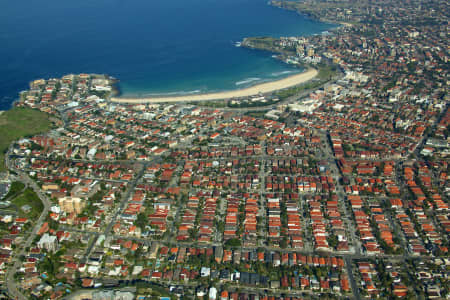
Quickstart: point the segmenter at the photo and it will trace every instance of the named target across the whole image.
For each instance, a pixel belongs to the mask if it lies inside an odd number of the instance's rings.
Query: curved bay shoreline
[[[204,101],[229,99],[246,97],[273,92],[298,85],[306,82],[312,79],[318,75],[318,71],[314,68],[310,68],[305,72],[278,80],[260,84],[242,89],[221,92],[213,93],[177,96],[159,97],[138,97],[134,98],[130,97],[112,97],[110,101],[118,103],[153,103],[176,102],[181,102]]]

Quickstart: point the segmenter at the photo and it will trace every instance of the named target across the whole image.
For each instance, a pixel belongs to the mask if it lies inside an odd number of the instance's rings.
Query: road
[[[330,144],[326,132],[320,132],[321,140],[324,145],[323,152],[323,158],[327,161],[333,175],[334,181],[335,181],[337,194],[339,198],[338,204],[341,211],[345,213],[345,218],[342,219],[345,225],[347,234],[349,234],[349,241],[351,242],[353,249],[356,254],[361,254],[361,246],[359,238],[356,236],[354,228],[357,226],[351,221],[353,218],[351,211],[346,202],[346,196],[342,186],[340,183],[340,172],[338,167]]]
[[[26,254],[26,249],[30,247],[39,230],[42,226],[48,214],[51,204],[51,203],[45,194],[41,190],[34,181],[33,181],[24,173],[18,170],[14,170],[19,174],[19,179],[29,187],[31,187],[37,195],[38,195],[44,206],[44,208],[39,218],[35,224],[31,232],[26,239],[25,242],[20,245],[20,249],[15,249],[15,254],[12,260],[13,264],[7,271],[5,278],[5,284],[7,288],[9,296],[15,299],[27,299],[18,288],[15,281],[14,276],[22,264],[20,257]]]
[[[351,287],[353,295],[356,300],[360,300],[361,298],[360,294],[359,293],[359,289],[353,274],[353,268],[352,259],[349,258],[351,257],[344,257],[345,264],[347,269],[347,273]]]
[[[81,262],[86,264],[92,251],[97,242],[100,235],[108,236],[112,229],[118,217],[123,211],[127,204],[131,194],[134,190],[137,184],[144,174],[146,169],[149,164],[155,163],[161,161],[161,157],[156,157],[151,160],[147,162],[141,163],[141,169],[132,181],[131,181],[122,197],[122,199],[109,223],[106,227],[103,233],[98,233],[94,235],[94,237],[88,246],[84,257]]]
[[[343,73],[340,71],[337,72],[339,73],[329,80],[318,86],[310,89],[305,90],[299,93],[289,97],[283,100],[270,105],[253,107],[246,107],[232,108],[228,107],[220,108],[220,110],[227,111],[237,112],[242,114],[251,111],[262,111],[271,110],[275,108],[280,105],[288,104],[301,99],[309,95],[313,91],[317,90],[321,88],[327,84],[331,84],[335,83],[343,77]],[[190,104],[192,103],[186,102],[181,102],[179,103]],[[201,106],[201,102],[199,102],[199,106]],[[317,78],[312,80],[318,80]]]
[[[17,287],[14,276],[22,264],[20,257],[26,254],[26,249],[30,247],[37,234],[37,233],[42,226],[47,216],[52,203],[33,180],[32,180],[21,170],[16,169],[9,155],[9,150],[5,160],[8,169],[13,170],[18,174],[17,179],[33,189],[43,203],[44,208],[40,216],[31,232],[26,239],[24,243],[21,244],[21,248],[16,250],[12,260],[13,264],[7,271],[5,278],[5,283],[9,296],[15,299],[27,299]],[[130,184],[123,198],[112,219],[104,231],[105,236],[111,231],[112,227],[115,223],[118,216],[123,210],[129,198],[130,194],[134,189],[138,181],[142,176],[145,171],[147,165],[153,162],[160,161],[161,157],[157,157],[148,162],[139,162],[142,164],[142,168],[139,173]],[[100,233],[96,233],[93,237],[91,244],[89,245],[84,258],[86,262],[92,250],[95,245]]]
[[[406,252],[402,255],[392,255],[382,254],[374,256],[362,253],[359,239],[355,234],[354,225],[351,220],[353,219],[351,211],[347,204],[342,186],[339,182],[339,170],[326,134],[322,132],[321,136],[325,146],[321,157],[328,162],[336,183],[336,187],[339,198],[340,207],[345,214],[344,220],[354,251],[353,253],[330,252],[322,253],[324,255],[333,255],[343,257],[345,261],[349,279],[355,299],[360,299],[358,285],[353,275],[354,260],[375,258],[375,257],[400,262],[406,259],[417,259],[432,258],[432,256],[423,256],[419,257],[410,255]],[[20,244],[13,258],[13,263],[7,271],[5,279],[5,283],[10,297],[18,299],[26,299],[17,286],[14,277],[21,265],[20,257],[26,254],[26,249],[31,245],[48,214],[51,204],[48,198],[35,183],[23,171],[14,168],[11,159],[18,156],[6,155],[6,162],[8,167],[18,173],[18,179],[34,190],[44,205],[44,209],[32,229],[24,239],[24,243]],[[141,168],[126,190],[110,221],[103,232],[98,232],[68,228],[67,231],[75,231],[90,234],[92,238],[88,246],[83,261],[87,261],[98,240],[101,235],[138,241],[147,245],[153,241],[149,239],[122,236],[111,233],[112,228],[119,218],[137,184],[144,174],[147,165],[162,159],[158,157],[147,162],[137,161],[132,163],[140,164]],[[262,198],[265,191],[266,161],[275,157],[262,154],[253,156],[239,157],[247,159],[254,158],[260,160],[261,168],[259,173],[260,185],[259,189]],[[259,248],[269,251],[275,251],[283,253],[294,252],[312,256],[321,254],[308,248],[302,250],[292,249],[281,249],[277,247],[269,247],[261,243]],[[217,246],[222,245],[219,232],[213,243],[183,242],[176,242],[181,246]],[[397,236],[402,236],[401,245],[406,248],[407,242],[395,220],[395,216],[388,212],[387,216]],[[263,219],[260,236],[265,236],[265,208],[263,203],[258,213]],[[414,150],[414,155],[419,156],[419,152],[428,136],[424,136]],[[182,172],[183,161],[178,161],[177,173]],[[217,209],[222,213],[226,208],[225,202]],[[180,218],[180,205],[177,209],[175,220]],[[233,158],[216,158],[207,160],[229,160]],[[254,247],[240,249],[249,250],[254,250]],[[176,181],[171,181],[170,186],[175,185]],[[247,288],[238,286],[242,291]],[[172,227],[172,231],[176,233],[176,228]],[[261,148],[265,148],[263,142]],[[281,156],[275,159],[283,159]],[[119,161],[111,161],[116,164]],[[434,177],[434,184],[437,185]],[[290,159],[287,155],[285,158]]]

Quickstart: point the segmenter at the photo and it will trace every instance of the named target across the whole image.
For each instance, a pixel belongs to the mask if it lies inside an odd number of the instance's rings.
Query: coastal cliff
[[[282,59],[291,55],[295,55],[295,47],[288,47],[282,46],[281,42],[279,38],[267,37],[249,37],[242,40],[241,46],[246,48],[259,50],[266,51],[281,55],[276,58]]]

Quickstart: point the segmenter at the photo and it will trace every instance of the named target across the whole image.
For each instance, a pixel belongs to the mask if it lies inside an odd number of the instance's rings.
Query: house
[[[82,287],[84,288],[88,288],[93,286],[94,284],[94,280],[89,278],[84,278],[82,281]]]
[[[210,300],[214,300],[217,299],[217,289],[215,287],[211,287],[209,291],[209,298]]]
[[[209,277],[210,275],[210,273],[211,269],[206,267],[202,267],[200,273],[202,278],[203,277]]]

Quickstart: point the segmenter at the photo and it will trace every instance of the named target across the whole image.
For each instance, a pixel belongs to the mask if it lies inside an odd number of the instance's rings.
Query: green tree
[[[240,240],[236,238],[232,238],[232,239],[227,240],[225,244],[226,246],[235,247],[240,247],[241,245],[241,240]]]
[[[143,231],[147,225],[148,223],[148,216],[144,213],[140,212],[137,216],[136,222],[135,220],[134,225],[135,225],[141,229]]]

